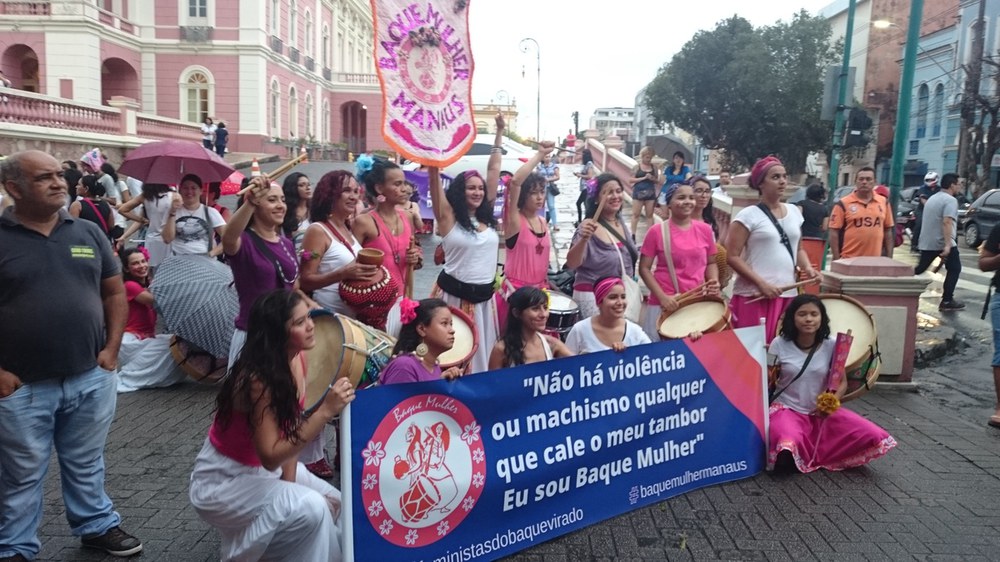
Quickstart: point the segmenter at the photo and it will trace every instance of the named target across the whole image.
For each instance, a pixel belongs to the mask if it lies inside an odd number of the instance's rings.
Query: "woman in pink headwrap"
[[[797,207],[781,202],[787,182],[787,172],[779,159],[770,156],[760,160],[753,166],[748,185],[760,193],[761,202],[757,205],[745,208],[735,216],[729,229],[726,245],[728,264],[737,274],[730,305],[734,318],[734,328],[758,325],[761,318],[765,319],[767,340],[775,336],[779,318],[788,304],[797,294],[796,290],[781,290],[796,283],[799,273],[806,279],[817,279],[821,276],[813,267],[800,245],[803,216]],[[752,303],[747,302],[759,297],[765,297]]]
[[[573,354],[591,353],[611,349],[619,352],[630,346],[650,343],[650,339],[639,325],[624,318],[627,304],[625,287],[621,278],[612,276],[599,279],[593,284],[593,291],[598,311],[593,317],[585,318],[574,325],[566,339],[566,345]]]

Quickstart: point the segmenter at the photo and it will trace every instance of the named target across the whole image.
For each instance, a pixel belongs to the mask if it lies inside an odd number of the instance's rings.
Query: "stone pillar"
[[[122,96],[113,96],[107,102],[109,106],[116,108],[120,111],[121,117],[121,133],[125,136],[137,136],[137,119],[136,115],[141,105],[134,99]]]
[[[882,363],[879,382],[911,383],[913,372],[919,298],[931,280],[913,276],[913,266],[885,257],[860,257],[837,260],[831,263],[831,271],[825,272],[822,287],[824,293],[843,294],[852,297],[862,303],[875,320]]]

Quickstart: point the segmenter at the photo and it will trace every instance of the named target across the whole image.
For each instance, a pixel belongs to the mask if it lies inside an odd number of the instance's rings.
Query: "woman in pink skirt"
[[[820,275],[812,266],[807,256],[800,246],[802,215],[797,206],[781,202],[787,183],[787,172],[779,159],[767,156],[753,166],[748,185],[760,193],[761,203],[743,209],[736,214],[729,229],[726,246],[728,264],[737,275],[730,304],[735,328],[759,325],[761,317],[766,319],[766,338],[774,337],[781,314],[797,292],[783,289],[796,283],[798,270],[805,279],[819,279]]]
[[[811,472],[821,468],[838,470],[860,466],[886,454],[897,443],[885,430],[868,420],[842,407],[827,415],[817,410],[817,396],[826,391],[836,340],[830,334],[829,318],[821,300],[813,295],[800,295],[791,300],[782,322],[780,334],[770,344],[769,353],[780,367],[769,411],[769,441],[767,469],[793,464],[801,472]],[[840,400],[847,389],[846,377],[841,380],[835,395]]]

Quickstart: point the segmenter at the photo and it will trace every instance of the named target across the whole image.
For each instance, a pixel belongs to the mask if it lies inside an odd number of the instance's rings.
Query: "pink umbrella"
[[[222,196],[236,194],[240,189],[242,182],[245,177],[242,173],[235,171],[227,178],[221,182],[220,188]]]
[[[233,173],[234,169],[216,154],[197,143],[189,141],[167,140],[148,143],[131,151],[120,166],[119,173],[136,178],[146,183],[177,184],[185,174],[195,174],[205,182],[222,181]]]

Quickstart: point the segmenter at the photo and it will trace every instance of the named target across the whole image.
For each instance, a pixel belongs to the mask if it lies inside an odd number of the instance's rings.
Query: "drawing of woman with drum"
[[[737,274],[730,303],[736,328],[758,325],[762,317],[766,319],[766,336],[771,339],[776,333],[779,318],[794,296],[798,270],[805,279],[818,281],[822,276],[811,265],[807,255],[800,247],[802,216],[797,206],[781,202],[787,183],[787,172],[779,159],[770,156],[757,161],[750,172],[749,186],[760,193],[761,202],[757,205],[744,208],[734,218],[729,228],[726,246],[728,264]]]
[[[455,331],[452,325],[452,312],[443,300],[434,298],[424,299],[419,302],[404,298],[400,305],[403,325],[393,350],[393,358],[379,374],[379,384],[393,384],[439,380],[443,378],[451,380],[461,376],[463,371],[457,367],[447,368],[443,372],[438,360],[441,355],[452,348],[455,342]]]
[[[711,227],[705,223],[694,219],[696,204],[694,189],[691,185],[674,184],[665,189],[665,201],[670,210],[669,218],[664,222],[651,226],[642,245],[639,266],[639,274],[650,291],[643,328],[652,340],[659,340],[660,316],[675,312],[685,302],[680,297],[694,291],[693,297],[707,296],[718,299],[720,290],[717,265],[715,261],[716,247]]]
[[[348,378],[339,380],[309,417],[303,417],[306,380],[306,353],[315,343],[314,327],[304,298],[296,292],[281,290],[267,293],[251,307],[248,320],[247,341],[218,394],[216,415],[192,472],[189,499],[200,517],[220,532],[222,560],[280,559],[285,560],[342,560],[338,522],[341,506],[339,490],[309,473],[297,459],[302,448],[320,434],[325,426],[354,399],[354,390]]]
[[[817,397],[831,386],[828,382],[837,338],[831,337],[830,320],[822,300],[816,296],[805,294],[792,299],[783,317],[780,333],[771,343],[768,351],[779,371],[769,410],[770,441],[767,459],[767,469],[794,467],[804,473],[820,469],[839,470],[863,465],[885,454],[897,443],[885,430],[857,414],[840,407],[827,414],[819,407]],[[843,376],[834,394],[839,401],[847,390],[847,378]]]
[[[459,173],[451,182],[446,193],[442,186],[439,168],[429,168],[430,194],[438,233],[441,237],[445,263],[431,296],[439,297],[449,305],[458,308],[471,318],[479,338],[479,346],[471,362],[471,372],[487,371],[489,354],[497,338],[499,330],[497,305],[495,301],[496,275],[499,241],[493,209],[499,181],[502,135],[498,133],[488,161],[487,174],[485,180],[474,170]],[[497,115],[497,126],[502,126],[502,117]]]
[[[532,285],[516,289],[507,299],[508,312],[503,333],[495,345],[490,356],[489,370],[493,370],[549,360],[572,355],[568,347],[559,339],[546,334],[549,314],[549,295],[544,291]]]
[[[619,352],[630,346],[645,344],[651,341],[639,325],[625,318],[625,312],[627,305],[626,291],[623,282],[620,278],[613,276],[599,279],[595,282],[593,291],[599,311],[594,316],[585,318],[573,326],[566,339],[566,347],[574,354],[591,353],[610,349]]]

